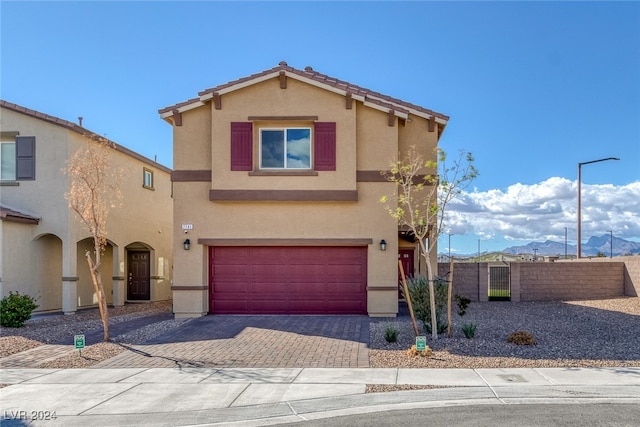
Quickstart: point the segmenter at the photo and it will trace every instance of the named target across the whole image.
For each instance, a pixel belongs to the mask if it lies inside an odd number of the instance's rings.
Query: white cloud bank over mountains
[[[483,239],[502,237],[507,240],[545,240],[564,241],[566,226],[569,236],[576,236],[577,222],[577,181],[571,181],[565,178],[553,177],[537,184],[527,185],[518,183],[510,186],[505,190],[497,190],[466,192],[448,206],[444,232],[458,235],[465,234],[476,235]],[[640,240],[640,181],[632,183],[620,186],[610,185],[589,185],[582,182],[582,233],[583,239],[611,232],[617,237],[629,240]]]

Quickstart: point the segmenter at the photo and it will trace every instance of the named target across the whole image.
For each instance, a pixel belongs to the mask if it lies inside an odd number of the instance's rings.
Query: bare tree
[[[381,200],[390,215],[398,221],[399,226],[412,232],[417,240],[426,263],[429,287],[431,312],[431,329],[433,339],[437,339],[437,328],[434,283],[435,275],[430,260],[432,253],[436,250],[437,240],[444,230],[445,215],[446,209],[450,202],[459,196],[478,174],[473,164],[473,155],[461,149],[458,156],[449,166],[445,151],[438,148],[436,152],[437,161],[425,159],[418,151],[415,146],[411,146],[403,159],[391,163],[389,170],[380,172],[387,180],[396,184],[396,190],[393,194],[383,196]],[[440,167],[440,175],[433,175]]]
[[[107,220],[110,209],[116,207],[119,202],[121,195],[118,185],[122,172],[120,168],[112,167],[110,163],[115,144],[107,139],[94,135],[90,135],[85,146],[78,149],[67,162],[67,167],[62,171],[69,176],[70,183],[69,190],[65,195],[68,201],[70,209],[75,212],[93,238],[94,246],[93,255],[90,250],[85,253],[98,303],[101,319],[103,326],[105,343],[110,340],[108,310],[104,288],[101,277],[101,257],[107,244]]]

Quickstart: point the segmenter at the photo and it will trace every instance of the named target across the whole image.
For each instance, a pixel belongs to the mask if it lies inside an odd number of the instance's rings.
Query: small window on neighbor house
[[[16,145],[14,140],[5,140],[0,142],[0,180],[7,181],[15,181],[16,177]]]
[[[145,168],[143,168],[143,187],[149,189],[154,189],[153,176],[153,171],[149,169]]]
[[[36,136],[18,136],[16,132],[1,132],[0,137],[0,175],[0,181],[20,181],[35,180],[35,162]],[[14,134],[13,136],[6,134]]]

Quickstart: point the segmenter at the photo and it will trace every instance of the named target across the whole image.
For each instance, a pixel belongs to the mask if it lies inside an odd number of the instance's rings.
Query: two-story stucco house
[[[93,250],[93,240],[69,207],[64,194],[69,191],[69,178],[62,171],[67,161],[79,147],[90,142],[93,133],[77,124],[5,101],[0,101],[0,157],[1,169],[0,192],[0,296],[7,296],[12,290],[38,298],[38,311],[63,311],[69,315],[81,307],[95,306],[97,302],[85,256],[86,251]],[[109,304],[122,305],[127,301],[155,301],[171,299],[172,207],[170,169],[116,144],[110,159],[124,171],[121,182],[122,207],[111,210],[108,221],[108,245],[102,258],[102,277]]]
[[[159,110],[160,117],[172,125],[174,150],[174,271],[173,298],[175,316],[200,316],[208,313],[365,314],[372,316],[396,316],[398,308],[398,259],[402,258],[410,274],[418,264],[415,243],[406,238],[380,202],[380,196],[392,194],[395,187],[380,175],[412,144],[435,161],[435,148],[449,118],[445,115],[315,72],[310,66],[301,71],[282,62],[274,68],[199,92],[197,97]]]

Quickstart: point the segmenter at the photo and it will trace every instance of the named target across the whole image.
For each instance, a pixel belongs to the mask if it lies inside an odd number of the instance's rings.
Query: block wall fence
[[[454,264],[453,275],[453,294],[465,296],[473,301],[488,301],[489,266],[510,266],[511,300],[515,302],[584,299],[599,299],[629,296],[636,297],[640,295],[640,256],[628,256],[611,258],[587,258],[579,260],[573,260],[550,262],[472,263],[461,262]],[[450,272],[450,263],[438,263],[438,275],[443,276]]]

